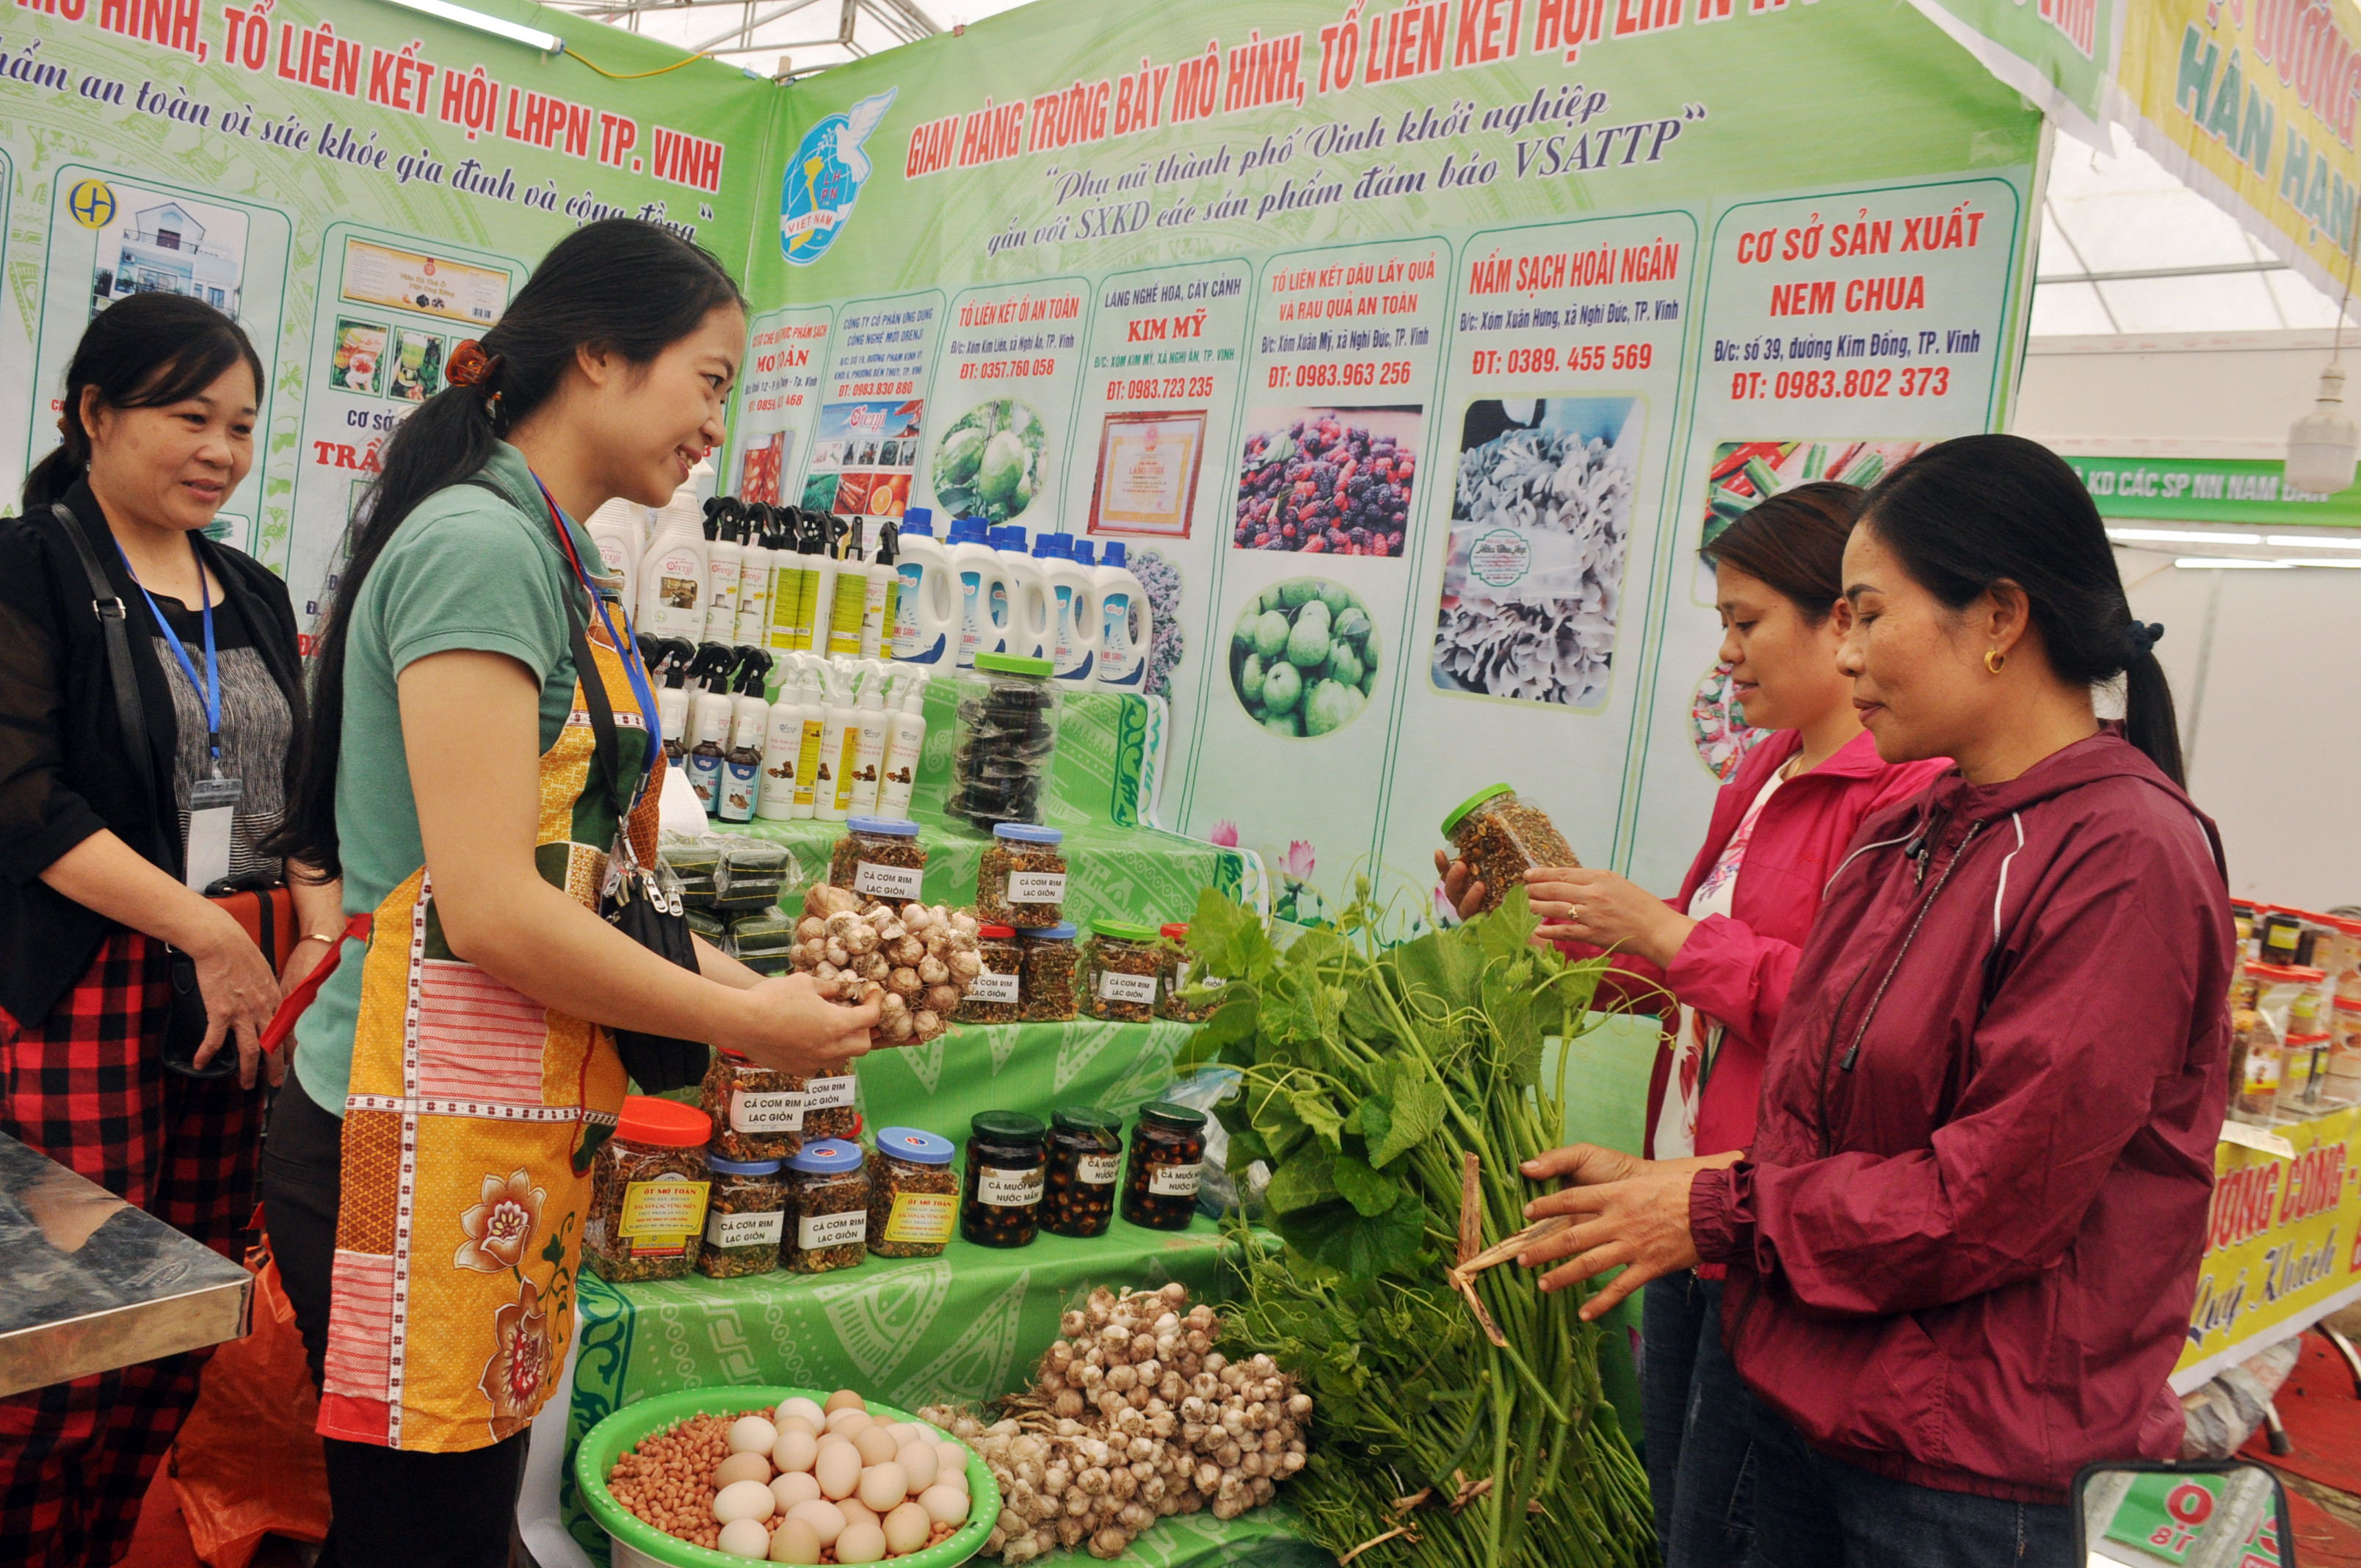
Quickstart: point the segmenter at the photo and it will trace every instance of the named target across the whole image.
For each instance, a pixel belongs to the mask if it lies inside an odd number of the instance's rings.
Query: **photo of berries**
[[[1238,548],[1399,558],[1403,553],[1422,427],[1422,409],[1405,407],[1271,409],[1254,411],[1241,457],[1234,523],[1234,545]]]

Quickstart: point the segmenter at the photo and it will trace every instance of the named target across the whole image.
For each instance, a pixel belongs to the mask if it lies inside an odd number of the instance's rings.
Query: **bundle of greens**
[[[1476,1274],[1466,1284],[1505,1343],[1488,1337],[1450,1272],[1454,1265],[1524,1229],[1523,1205],[1545,1189],[1522,1178],[1520,1163],[1558,1142],[1566,1051],[1561,1050],[1554,1095],[1540,1082],[1545,1036],[1571,1043],[1581,1033],[1604,961],[1572,963],[1530,941],[1538,924],[1521,888],[1490,916],[1389,947],[1364,880],[1334,928],[1308,931],[1281,952],[1252,913],[1208,891],[1189,929],[1189,948],[1221,986],[1202,994],[1218,1003],[1182,1060],[1228,1062],[1244,1075],[1237,1096],[1219,1108],[1233,1174],[1267,1161],[1268,1218],[1285,1248],[1242,1245],[1243,1292],[1224,1319],[1224,1349],[1265,1354],[1301,1379],[1318,1409],[1309,1461],[1289,1492],[1321,1543],[1355,1562],[1477,1566],[1650,1564],[1656,1555],[1644,1476],[1602,1390],[1597,1366],[1605,1331],[1576,1317],[1585,1291],[1540,1292],[1534,1273],[1513,1266]]]

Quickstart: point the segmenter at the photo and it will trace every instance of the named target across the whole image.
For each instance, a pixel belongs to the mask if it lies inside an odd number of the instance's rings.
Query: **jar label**
[[[1009,873],[1006,901],[1011,904],[1061,904],[1066,894],[1067,875],[1064,872],[1051,872],[1016,871]]]
[[[682,1255],[687,1240],[701,1231],[710,1182],[668,1177],[628,1183],[616,1228],[617,1236],[629,1245],[633,1257]]]
[[[906,902],[920,898],[923,872],[921,869],[884,865],[863,861],[856,862],[851,892],[883,899],[895,899]]]
[[[1191,986],[1192,981],[1202,990],[1216,990],[1227,983],[1223,978],[1214,976],[1193,976],[1194,966],[1192,961],[1183,958],[1175,966],[1170,990],[1176,994]]]
[[[1150,1194],[1159,1197],[1193,1198],[1199,1191],[1202,1175],[1202,1163],[1193,1163],[1185,1165],[1163,1165],[1151,1168],[1148,1187]]]
[[[784,1233],[785,1214],[782,1210],[765,1212],[708,1212],[704,1239],[709,1246],[733,1248],[774,1244],[780,1241]]]
[[[901,1192],[895,1197],[881,1239],[889,1243],[922,1245],[948,1244],[954,1231],[958,1206],[956,1195],[946,1193]]]
[[[983,1002],[1014,1003],[1019,1001],[1019,976],[1015,973],[1002,973],[987,970],[978,973],[967,985],[964,994],[966,1000]]]
[[[823,1215],[807,1215],[798,1218],[796,1246],[800,1250],[810,1250],[860,1244],[865,1240],[867,1219],[866,1210]]]
[[[1109,1154],[1086,1154],[1079,1157],[1075,1179],[1082,1185],[1111,1186],[1115,1183],[1118,1174],[1118,1157]]]
[[[806,1097],[798,1091],[731,1091],[728,1121],[733,1131],[745,1135],[799,1131],[802,1125]]]
[[[1036,1206],[1042,1199],[1045,1187],[1045,1171],[1038,1166],[1022,1170],[1012,1170],[986,1168],[979,1170],[977,1197],[980,1202],[993,1206],[1019,1208]]]
[[[1129,974],[1104,969],[1099,971],[1097,995],[1103,1001],[1152,1005],[1156,1000],[1156,977],[1152,974]]]
[[[852,1106],[854,1102],[858,1077],[849,1075],[809,1079],[803,1099],[806,1112]]]

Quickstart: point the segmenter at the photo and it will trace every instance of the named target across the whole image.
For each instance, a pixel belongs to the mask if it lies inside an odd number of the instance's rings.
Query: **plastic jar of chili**
[[[1086,1239],[1103,1234],[1111,1227],[1120,1171],[1121,1119],[1093,1107],[1059,1107],[1053,1113],[1039,1224],[1053,1234]]]
[[[977,952],[983,968],[968,984],[952,1020],[965,1024],[1009,1024],[1018,1020],[1021,992],[1022,950],[1014,927],[984,923],[979,927]]]
[[[1212,1012],[1212,1003],[1196,1004],[1184,999],[1182,992],[1192,983],[1210,988],[1221,986],[1223,981],[1201,974],[1186,944],[1188,926],[1184,923],[1167,923],[1159,928],[1164,942],[1159,974],[1159,1017],[1188,1023],[1202,1022]]]
[[[867,1246],[875,1255],[898,1258],[936,1256],[943,1253],[955,1227],[959,1207],[959,1184],[950,1168],[956,1151],[950,1140],[933,1133],[908,1127],[891,1126],[879,1129],[871,1176]]]
[[[1071,923],[1019,934],[1022,966],[1019,1016],[1027,1022],[1071,1021],[1077,1017],[1075,970],[1078,959],[1077,928]]]
[[[591,1209],[583,1232],[584,1250],[603,1277],[616,1283],[681,1278],[695,1266],[702,1238],[710,1179],[704,1151],[714,1124],[698,1107],[645,1096],[628,1096],[624,1100],[615,1135],[601,1145],[594,1159]]]
[[[785,1215],[785,1190],[780,1176],[781,1162],[775,1159],[737,1161],[709,1152],[705,1160],[712,1175],[703,1242],[695,1266],[699,1273],[710,1277],[722,1278],[770,1272],[777,1267]]]
[[[1082,1006],[1092,1017],[1112,1021],[1149,1023],[1155,1014],[1162,959],[1155,927],[1104,921],[1094,925],[1085,970]]]
[[[1159,1102],[1144,1108],[1132,1134],[1122,1205],[1123,1217],[1133,1223],[1160,1230],[1186,1230],[1194,1215],[1205,1149],[1205,1113],[1170,1102]]]
[[[1444,817],[1441,829],[1470,872],[1486,888],[1481,912],[1496,910],[1528,871],[1539,867],[1569,867],[1580,865],[1572,850],[1544,812],[1521,801],[1511,786],[1499,783],[1475,793]]]
[[[966,1240],[987,1246],[1016,1247],[1029,1245],[1036,1237],[1039,1210],[1045,1190],[1046,1130],[1039,1119],[1021,1113],[986,1112],[972,1117],[967,1150],[961,1214],[961,1233]]]
[[[808,1143],[788,1164],[786,1186],[787,1226],[781,1266],[792,1272],[818,1273],[857,1266],[865,1256],[870,1184],[860,1146],[840,1140],[828,1139]]]

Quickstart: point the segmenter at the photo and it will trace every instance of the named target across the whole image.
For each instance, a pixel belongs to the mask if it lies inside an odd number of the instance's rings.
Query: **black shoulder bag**
[[[153,753],[136,681],[132,650],[126,625],[127,611],[74,515],[62,502],[52,502],[50,511],[83,566],[93,596],[92,607],[104,632],[106,663],[125,747],[147,793],[152,795]],[[227,1042],[206,1068],[197,1069],[193,1059],[207,1033],[208,1016],[192,955],[168,945],[168,1013],[163,1039],[163,1064],[170,1070],[191,1077],[218,1078],[237,1070],[237,1053]]]

